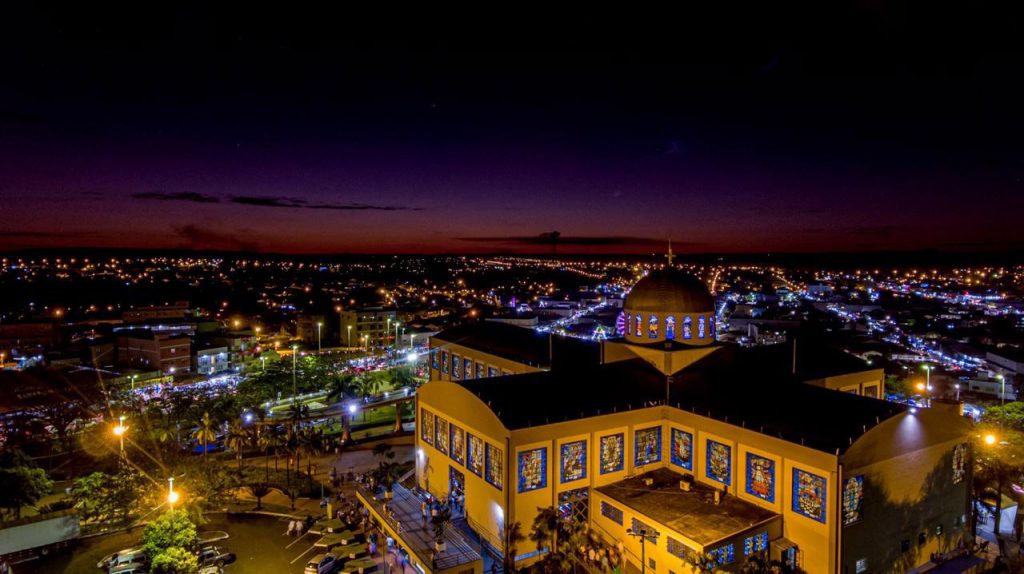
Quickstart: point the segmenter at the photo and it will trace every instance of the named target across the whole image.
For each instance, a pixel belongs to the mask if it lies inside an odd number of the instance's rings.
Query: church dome
[[[672,268],[652,272],[637,282],[625,299],[623,307],[632,311],[651,312],[699,313],[711,311],[714,307],[713,299],[704,283],[692,275]]]
[[[651,273],[637,282],[623,302],[622,322],[626,341],[635,344],[647,344],[673,341],[682,345],[699,346],[712,344],[716,340],[715,311],[714,300],[705,284],[694,276],[673,268],[666,268]]]

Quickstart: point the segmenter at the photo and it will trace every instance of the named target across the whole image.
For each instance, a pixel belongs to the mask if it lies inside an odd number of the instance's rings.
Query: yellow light
[[[125,433],[126,429],[124,426],[119,425],[115,427],[114,426],[113,431],[116,436],[121,436]]]
[[[180,496],[178,492],[174,491],[169,491],[167,499],[169,504],[173,505],[178,502]]]
[[[991,434],[986,434],[984,438],[984,442],[988,445],[992,445],[996,444],[997,440],[996,436],[995,435],[990,433]]]
[[[925,384],[923,383],[917,383],[916,388],[920,391],[924,391],[925,389]]]

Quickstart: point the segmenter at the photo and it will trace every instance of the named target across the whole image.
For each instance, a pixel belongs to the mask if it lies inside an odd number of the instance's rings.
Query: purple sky
[[[131,52],[86,43],[51,18],[38,21],[39,34],[27,34],[0,83],[0,250],[34,247],[176,247],[294,252],[547,252],[541,234],[558,230],[562,252],[650,252],[670,237],[683,252],[753,252],[909,249],[977,250],[1020,249],[1024,234],[1019,218],[1024,202],[1024,95],[1020,55],[965,54],[951,72],[938,64],[947,54],[860,54],[855,60],[771,49],[707,59],[687,53],[615,54],[365,54],[216,42],[216,30],[183,49],[159,44]],[[172,26],[161,35],[171,45],[179,32]]]

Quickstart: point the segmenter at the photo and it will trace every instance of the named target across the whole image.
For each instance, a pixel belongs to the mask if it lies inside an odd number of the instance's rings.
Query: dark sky
[[[1019,20],[972,14],[953,36],[938,27],[921,40],[903,33],[916,14],[866,13],[836,35],[824,27],[796,42],[780,41],[791,29],[760,37],[752,49],[675,41],[604,46],[595,42],[548,52],[434,51],[412,42],[341,45],[308,41],[300,19],[242,34],[214,16],[152,18],[128,27],[79,22],[80,14],[32,13],[6,37],[0,90],[0,247],[175,247],[293,252],[549,252],[543,233],[559,231],[562,252],[650,252],[671,237],[682,252],[1019,249],[1024,241],[1024,83]]]

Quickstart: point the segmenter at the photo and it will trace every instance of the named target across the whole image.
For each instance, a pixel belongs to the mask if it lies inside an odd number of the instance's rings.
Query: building
[[[340,330],[341,344],[345,346],[356,347],[367,345],[373,347],[382,347],[394,340],[396,325],[396,313],[394,309],[377,306],[354,308],[343,310],[340,314]]]
[[[208,375],[214,375],[231,370],[231,362],[229,359],[229,349],[225,346],[210,346],[205,348],[196,350],[194,370],[199,374]]]
[[[185,301],[180,301],[172,304],[159,306],[149,306],[134,308],[124,311],[122,316],[125,323],[139,323],[164,320],[177,321],[183,320],[191,314],[189,302]]]
[[[445,330],[431,341],[431,381],[417,392],[416,481],[434,496],[462,493],[465,522],[486,542],[500,549],[510,524],[528,531],[540,508],[555,507],[565,519],[583,521],[611,546],[621,545],[628,568],[656,574],[691,571],[682,558],[695,552],[736,567],[756,552],[811,574],[905,571],[929,561],[930,554],[955,547],[965,534],[969,503],[969,424],[952,404],[919,410],[877,399],[876,371],[854,357],[808,343],[745,349],[716,342],[714,304],[703,282],[670,268],[642,278],[624,300],[626,336],[596,344],[596,354],[575,353],[572,360],[559,360],[557,341],[509,326],[486,323]],[[530,542],[519,547],[520,559],[535,560]],[[467,379],[467,359],[475,376]],[[482,362],[486,376],[477,377]]]
[[[61,341],[60,330],[57,321],[37,321],[35,322],[14,322],[0,324],[0,350],[8,351],[12,349],[41,349],[57,347]]]
[[[124,330],[116,333],[117,339],[117,362],[123,365],[141,369],[158,369],[165,374],[176,374],[187,373],[191,368],[191,344],[190,337],[184,334],[165,333],[146,330]]]
[[[298,316],[296,326],[296,335],[299,340],[308,345],[315,346],[319,344],[326,343],[327,327],[324,315],[307,315],[303,314]]]
[[[230,368],[237,372],[247,372],[260,366],[259,360],[262,354],[262,349],[259,344],[255,330],[243,329],[220,334],[213,338],[214,344],[227,348]]]

